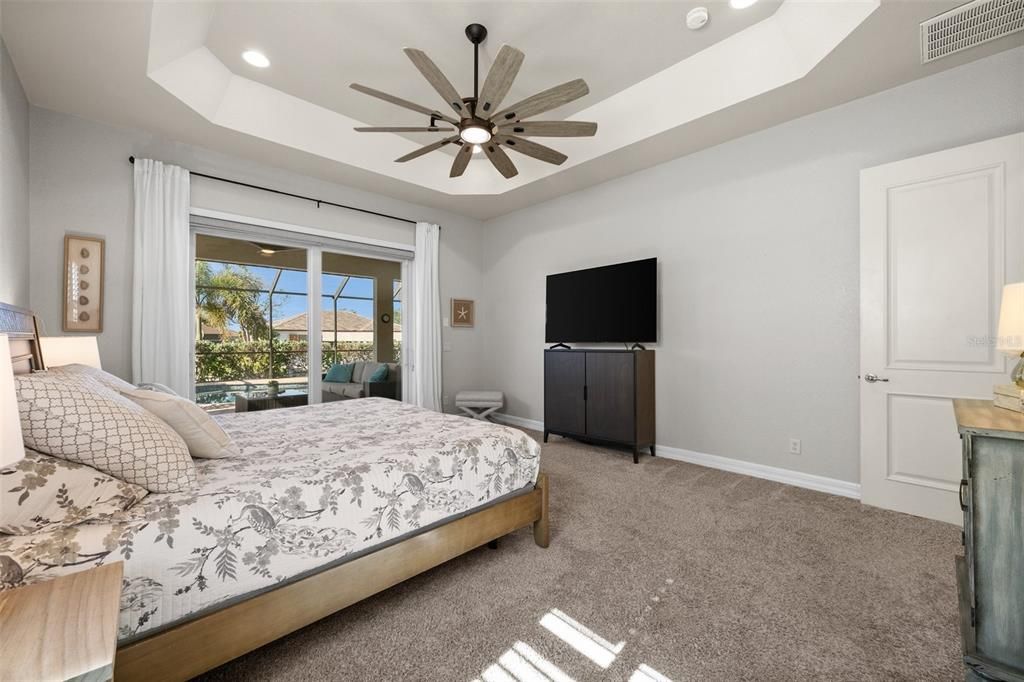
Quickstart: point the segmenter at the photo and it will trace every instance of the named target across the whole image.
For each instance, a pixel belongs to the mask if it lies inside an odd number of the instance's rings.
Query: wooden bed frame
[[[460,555],[531,524],[536,544],[543,548],[549,545],[548,478],[542,472],[534,489],[344,563],[196,618],[118,648],[115,663],[115,680],[184,680],[192,678]],[[46,368],[39,348],[37,324],[31,311],[0,303],[0,333],[9,335],[16,374]]]

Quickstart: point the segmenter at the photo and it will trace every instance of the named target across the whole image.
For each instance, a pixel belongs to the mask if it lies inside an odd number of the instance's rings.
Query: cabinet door
[[[586,353],[550,351],[545,353],[545,430],[584,435],[586,431],[586,410],[584,398],[585,370]]]
[[[597,438],[631,443],[635,440],[634,387],[634,353],[586,353],[587,408],[586,412],[588,435]]]

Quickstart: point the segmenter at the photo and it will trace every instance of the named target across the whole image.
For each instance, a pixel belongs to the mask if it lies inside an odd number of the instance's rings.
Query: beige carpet
[[[644,682],[662,675],[672,680],[907,679],[961,679],[952,557],[959,551],[959,531],[952,526],[861,506],[855,501],[659,458],[645,457],[635,466],[628,454],[553,437],[543,451],[543,468],[551,477],[552,541],[547,551],[535,546],[528,528],[502,539],[499,550],[478,549],[212,672],[208,679],[241,680],[509,680],[494,664],[501,658],[512,670],[533,655],[535,671],[549,665],[547,679],[628,680],[641,668]],[[554,634],[568,621],[548,613],[556,609],[607,642],[607,646],[587,643],[588,657]]]

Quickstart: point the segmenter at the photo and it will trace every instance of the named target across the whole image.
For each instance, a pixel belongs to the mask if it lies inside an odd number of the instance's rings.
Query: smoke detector
[[[686,24],[689,29],[694,30],[698,30],[704,27],[709,22],[709,13],[706,7],[701,6],[691,9],[686,15]]]
[[[959,52],[1024,29],[1024,0],[972,0],[972,1],[920,23],[921,61],[925,63]]]

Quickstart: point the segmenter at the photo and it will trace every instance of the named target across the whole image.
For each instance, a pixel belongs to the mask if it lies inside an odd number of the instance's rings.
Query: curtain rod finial
[[[129,156],[129,162],[130,164],[134,164],[135,162],[135,157],[133,156]]]

